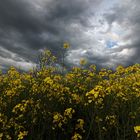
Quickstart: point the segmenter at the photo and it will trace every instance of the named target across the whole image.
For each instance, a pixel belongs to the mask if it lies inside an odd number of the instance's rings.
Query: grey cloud
[[[131,65],[135,63],[140,63],[140,54],[139,56],[140,48],[140,7],[139,9],[140,1],[138,0],[133,0],[135,1],[130,0],[126,0],[121,3],[120,1],[120,5],[116,5],[116,6],[112,8],[110,12],[104,14],[104,17],[110,26],[111,27],[114,22],[118,23],[121,26],[127,30],[130,30],[129,34],[128,34],[123,37],[123,41],[126,42],[127,42],[129,39],[131,43],[126,43],[125,45],[121,46],[120,47],[116,52],[117,52],[121,51],[119,49],[121,49],[122,50],[126,48],[127,49],[132,49],[134,53],[132,54],[134,55],[128,54],[129,57],[126,59],[123,58],[126,56],[122,57],[117,56],[118,60],[120,60],[121,63],[124,63],[124,65]]]

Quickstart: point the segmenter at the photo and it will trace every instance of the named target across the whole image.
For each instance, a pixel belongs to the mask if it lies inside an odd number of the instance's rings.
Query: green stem
[[[90,134],[90,130],[91,131],[94,120],[95,119],[92,119],[90,125],[89,130],[87,136],[85,140],[88,140]]]
[[[101,131],[100,126],[98,121],[98,123],[99,135],[99,140],[102,140]]]
[[[85,140],[89,140],[88,139],[90,135],[90,131],[91,131],[94,120],[94,114],[92,113],[91,117],[92,115],[91,120],[91,121],[89,129]],[[92,109],[93,111],[93,107],[92,105]]]

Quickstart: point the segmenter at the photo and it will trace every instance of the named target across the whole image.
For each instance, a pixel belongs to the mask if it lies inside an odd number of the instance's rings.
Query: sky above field
[[[131,65],[135,63],[140,63],[140,0],[2,0],[0,2],[0,68],[5,69],[12,65],[23,70],[27,70],[30,69],[36,65],[37,59],[36,59],[40,51],[45,48],[52,50],[52,52],[60,58],[61,58],[62,54],[62,50],[63,42],[69,42],[71,47],[67,50],[65,61],[69,64],[79,64],[79,59],[87,59],[88,63],[95,64],[102,67],[114,67],[120,64],[126,66]]]

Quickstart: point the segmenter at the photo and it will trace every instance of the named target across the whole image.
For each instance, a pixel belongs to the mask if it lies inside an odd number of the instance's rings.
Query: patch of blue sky
[[[107,40],[106,43],[106,47],[109,48],[113,48],[114,46],[118,45],[118,42],[116,41],[111,40]]]

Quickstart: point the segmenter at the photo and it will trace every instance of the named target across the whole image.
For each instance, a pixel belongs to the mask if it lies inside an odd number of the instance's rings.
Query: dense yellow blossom
[[[130,140],[140,138],[140,118],[139,120],[140,112],[140,65],[136,64],[128,67],[118,66],[115,71],[103,68],[100,70],[96,70],[96,66],[92,65],[86,68],[73,66],[73,68],[65,73],[60,73],[57,67],[51,66],[54,58],[49,50],[46,50],[42,55],[46,56],[46,58],[41,60],[43,64],[39,70],[19,73],[13,66],[4,74],[0,73],[0,139],[4,140],[29,139],[43,140],[44,139],[65,139],[78,140],[85,139],[89,140],[96,139],[105,139],[109,140],[114,139],[125,139]],[[69,44],[64,44],[64,48],[68,48]],[[48,62],[46,66],[46,62]]]

